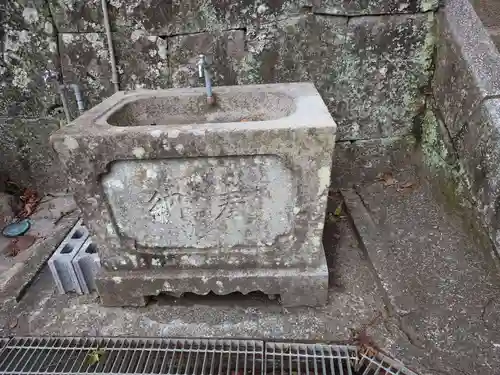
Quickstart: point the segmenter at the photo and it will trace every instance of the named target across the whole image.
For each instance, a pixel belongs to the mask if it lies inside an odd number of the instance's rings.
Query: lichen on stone
[[[343,66],[336,90],[335,104],[330,108],[339,125],[339,139],[363,139],[405,135],[412,132],[414,118],[421,112],[425,101],[422,91],[427,86],[432,73],[431,67],[434,39],[434,14],[429,14],[354,18],[350,21],[342,61]]]
[[[122,89],[131,90],[139,88],[158,89],[164,89],[170,87],[170,73],[168,61],[168,52],[167,41],[163,38],[158,36],[150,35],[146,32],[133,34],[125,33],[115,33],[118,66],[121,68],[120,81]]]
[[[57,46],[52,25],[52,20],[46,4],[43,0],[15,0],[4,2],[0,7],[2,14],[2,37],[3,57],[0,61],[0,87],[2,91],[0,98],[0,113],[7,116],[46,116],[49,109],[58,104],[59,100],[54,86],[46,84],[43,79],[45,69],[57,69]]]
[[[306,5],[311,6],[315,12],[334,15],[370,15],[393,14],[406,14],[436,10],[438,6],[439,0],[305,0]]]
[[[221,32],[216,31],[189,35],[182,35],[169,38],[169,61],[172,73],[172,85],[175,87],[195,87],[204,85],[204,80],[199,78],[197,64],[199,54],[205,54],[209,60],[212,74],[213,84],[217,86],[224,85],[233,85],[238,83],[238,76],[237,74],[239,63],[245,54],[245,33],[241,30],[229,30],[231,31]]]
[[[84,104],[87,110],[102,101],[105,98],[112,94],[111,70],[105,33],[80,33],[82,34],[65,33],[59,34],[60,44],[61,64],[64,82],[67,84],[76,84],[80,86],[84,99]],[[71,91],[66,89],[67,94],[70,99],[68,100],[73,117],[77,117],[78,113],[75,100]]]
[[[422,123],[422,137],[421,142],[423,162],[426,167],[430,172],[438,177],[443,189],[442,193],[446,198],[448,203],[453,207],[469,210],[473,208],[475,199],[471,194],[471,182],[462,163],[458,158],[449,139],[447,137],[447,131],[443,123],[439,121],[431,105],[425,112],[424,119]]]

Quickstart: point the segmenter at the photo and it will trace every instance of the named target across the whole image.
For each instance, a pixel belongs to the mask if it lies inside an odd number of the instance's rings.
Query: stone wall
[[[121,89],[185,87],[204,84],[197,78],[195,62],[200,52],[214,56],[215,85],[305,81],[314,81],[339,126],[338,139],[344,144],[338,157],[349,150],[348,143],[358,149],[366,145],[401,143],[419,127],[425,108],[425,93],[431,76],[433,51],[435,46],[435,12],[439,0],[266,0],[223,1],[216,0],[110,0],[108,5]],[[0,67],[1,77],[0,114],[4,119],[4,134],[13,134],[20,144],[26,139],[10,119],[31,124],[35,121],[52,122],[57,128],[61,116],[59,98],[53,85],[44,83],[42,73],[47,68],[60,70],[65,84],[77,83],[83,87],[87,109],[112,93],[111,71],[99,0],[11,0],[5,6],[5,17],[2,46],[4,57]],[[48,127],[44,126],[33,134],[37,141],[23,155],[25,163],[5,163],[0,168],[0,173],[11,173],[11,169],[38,160],[46,160],[48,170],[52,175],[58,168],[52,164],[52,151],[46,143]],[[39,174],[23,167],[13,175],[24,182],[29,182],[44,190],[62,187],[64,178],[39,180]],[[0,137],[0,149],[5,153],[17,153],[8,135]],[[71,97],[70,104],[72,115],[76,117],[76,104]]]
[[[449,0],[446,7],[438,12],[438,39],[436,55],[436,66],[432,85],[433,89],[428,99],[427,111],[423,125],[423,151],[425,163],[453,208],[464,212],[470,223],[487,233],[489,242],[499,251],[500,245],[500,83],[498,76],[500,69],[500,55],[486,28],[482,24],[468,0]]]

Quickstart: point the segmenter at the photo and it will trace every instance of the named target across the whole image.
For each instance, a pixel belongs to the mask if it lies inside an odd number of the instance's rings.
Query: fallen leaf
[[[342,205],[340,205],[335,209],[334,214],[334,215],[338,217],[339,216],[342,214]]]
[[[89,353],[88,354],[84,362],[90,366],[91,366],[98,363],[102,358],[102,357],[105,353],[103,349],[96,348],[98,349],[93,350]]]
[[[9,322],[9,328],[12,329],[16,328],[18,324],[18,319],[16,318],[12,318]]]
[[[403,190],[412,188],[414,186],[414,182],[410,181],[408,181],[399,185],[397,191],[401,191]]]
[[[397,181],[393,176],[391,172],[384,172],[386,173],[381,173],[377,175],[377,180],[379,181],[383,181],[384,186],[392,186],[396,184],[397,182]]]
[[[41,200],[41,198],[39,198],[38,193],[32,189],[28,188],[24,190],[23,194],[20,198],[23,204],[23,208],[20,214],[19,215],[20,218],[26,218],[31,216],[34,212]]]
[[[11,241],[9,245],[6,250],[6,255],[11,257],[15,257],[16,256],[21,252],[29,248],[36,241],[36,237],[29,235],[23,235],[25,236],[20,236],[13,239]]]

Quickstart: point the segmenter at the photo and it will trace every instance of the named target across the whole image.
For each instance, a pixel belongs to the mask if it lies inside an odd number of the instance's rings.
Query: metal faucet
[[[205,78],[205,84],[207,100],[207,104],[212,105],[216,104],[212,92],[212,81],[211,83],[212,75],[210,69],[210,65],[207,61],[206,56],[200,53],[199,58],[197,65],[198,66],[199,78]]]
[[[71,121],[69,114],[69,111],[64,90],[65,87],[69,87],[73,90],[79,112],[81,115],[85,110],[82,93],[80,87],[76,84],[65,85],[60,83],[60,76],[57,71],[49,70],[45,70],[43,77],[45,84],[47,84],[50,82],[55,82],[57,86],[58,91],[61,97],[61,99],[65,113],[68,123]]]
[[[53,81],[57,81],[57,83],[59,79],[59,75],[58,72],[50,70],[45,70],[43,75],[44,83],[46,84]]]

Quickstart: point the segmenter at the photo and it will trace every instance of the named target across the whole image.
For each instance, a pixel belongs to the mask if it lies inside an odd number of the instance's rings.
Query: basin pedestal
[[[166,293],[178,295],[188,292],[199,294],[261,291],[267,294],[280,295],[282,303],[287,306],[306,305],[314,306],[327,303],[328,270],[322,244],[322,238],[336,126],[313,84],[291,84],[219,87],[214,90],[216,105],[212,107],[206,105],[203,89],[179,89],[148,91],[120,92],[107,99],[52,136],[52,143],[68,173],[70,185],[99,251],[102,266],[97,282],[102,303],[115,306],[140,306],[146,304],[146,297]]]

